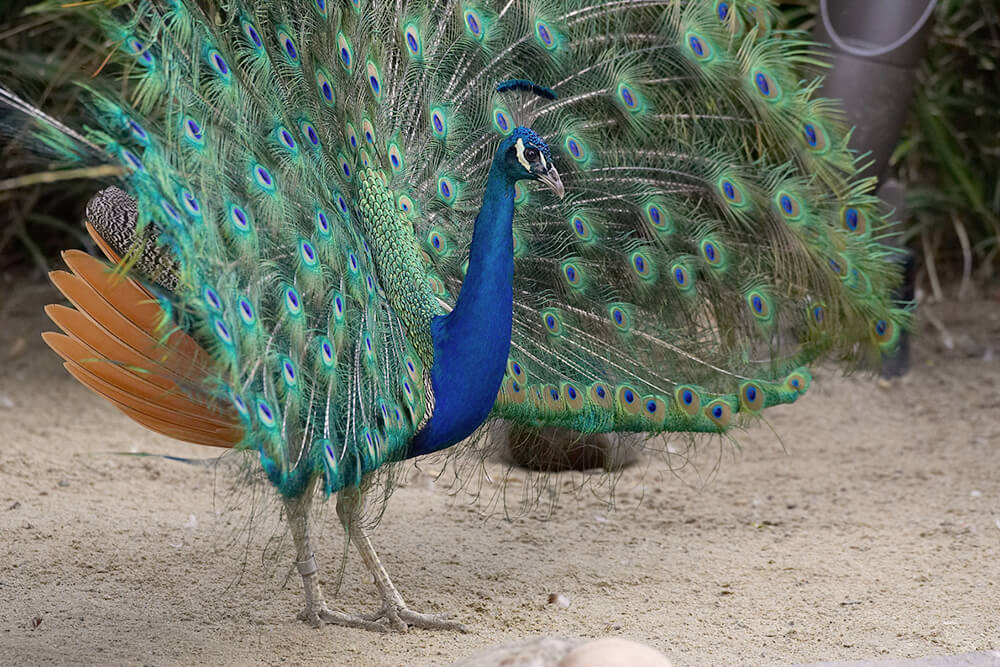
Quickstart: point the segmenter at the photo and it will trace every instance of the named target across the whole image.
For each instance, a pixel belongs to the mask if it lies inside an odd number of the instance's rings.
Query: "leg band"
[[[301,576],[305,577],[314,574],[318,571],[318,568],[314,554],[304,561],[297,561],[296,566]]]

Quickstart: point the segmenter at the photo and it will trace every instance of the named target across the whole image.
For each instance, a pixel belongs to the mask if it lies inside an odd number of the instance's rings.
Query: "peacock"
[[[479,457],[486,424],[498,418],[528,429],[554,428],[579,433],[728,433],[770,407],[795,401],[810,385],[809,365],[826,357],[853,369],[892,349],[909,316],[890,298],[899,276],[884,241],[894,233],[858,166],[833,102],[814,95],[820,80],[802,76],[819,61],[802,38],[775,30],[775,8],[761,0],[394,0],[107,0],[74,7],[104,28],[109,58],[100,75],[86,82],[88,126],[74,129],[5,91],[5,102],[32,116],[39,145],[68,162],[116,164],[122,173],[87,207],[88,228],[108,262],[71,249],[51,278],[73,306],[49,305],[45,311],[62,331],[43,334],[73,376],[140,424],[182,441],[244,451],[282,499],[304,588],[303,621],[379,630],[465,627],[451,619],[408,609],[371,545],[365,507],[382,506],[402,461],[434,452]],[[314,501],[335,495],[337,516],[378,588],[381,608],[367,616],[332,610],[320,587],[309,516]]]

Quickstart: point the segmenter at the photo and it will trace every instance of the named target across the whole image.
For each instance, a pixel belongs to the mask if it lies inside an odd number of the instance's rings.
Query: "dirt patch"
[[[396,493],[374,538],[385,564],[412,608],[448,612],[472,628],[469,635],[421,631],[383,637],[344,628],[311,629],[293,619],[301,601],[297,575],[287,579],[290,551],[269,501],[228,492],[234,467],[115,455],[131,450],[203,458],[213,453],[150,434],[75,383],[40,341],[40,305],[53,297],[46,288],[24,287],[0,324],[0,646],[0,664],[121,662],[152,664],[228,663],[447,664],[489,645],[539,635],[585,638],[614,635],[637,639],[663,650],[676,664],[762,664],[932,655],[998,648],[1000,640],[1000,298],[930,309],[952,338],[948,345],[934,326],[921,326],[911,375],[891,385],[821,370],[811,391],[798,404],[772,410],[768,422],[739,435],[739,449],[727,441],[705,440],[683,470],[673,471],[663,457],[649,455],[617,479],[614,511],[608,511],[605,493],[571,492],[581,477],[563,472],[548,485],[566,490],[537,512],[506,521],[499,512],[485,519],[465,493],[452,493],[446,479],[433,480],[439,465],[423,463]],[[334,606],[357,612],[374,606],[373,587],[352,552]],[[330,507],[317,553],[327,590],[334,589],[343,542]],[[505,470],[490,463],[480,493],[493,494]],[[507,491],[517,495],[531,480],[514,472]]]

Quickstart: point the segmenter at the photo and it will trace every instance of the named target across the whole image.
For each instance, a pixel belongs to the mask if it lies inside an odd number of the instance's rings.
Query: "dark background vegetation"
[[[893,169],[906,184],[909,197],[904,239],[916,254],[921,267],[918,283],[938,298],[964,296],[973,286],[995,281],[1000,260],[1000,71],[1000,5],[994,0],[941,0],[929,52],[921,66],[917,91],[905,131],[893,157]],[[30,157],[23,152],[22,120],[0,109],[0,285],[15,278],[38,277],[54,262],[60,248],[89,245],[80,223],[86,201],[102,184],[94,179],[53,180],[62,164]],[[98,72],[111,47],[93,29],[74,19],[72,12],[36,14],[26,10],[33,2],[14,0],[0,3],[0,81],[72,124],[80,125],[80,90],[69,82]],[[814,22],[817,0],[789,0],[782,4],[787,25],[809,31]]]

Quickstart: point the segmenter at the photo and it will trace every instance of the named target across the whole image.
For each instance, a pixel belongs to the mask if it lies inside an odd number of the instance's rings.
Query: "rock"
[[[571,430],[553,427],[537,428],[527,428],[504,421],[495,428],[494,437],[500,444],[503,458],[516,465],[532,470],[552,472],[575,470],[603,469],[610,471],[620,470],[638,460],[640,448],[639,441],[643,436],[636,434],[584,434]]]
[[[585,643],[578,640],[546,637],[507,644],[491,648],[456,663],[452,667],[671,667],[669,660],[659,652],[646,645],[626,639],[611,637]]]
[[[671,667],[670,661],[660,652],[644,644],[621,638],[610,637],[584,644],[576,648],[559,663],[557,667]]]
[[[492,647],[458,662],[452,667],[560,667],[562,660],[581,644],[578,640],[544,637]]]

